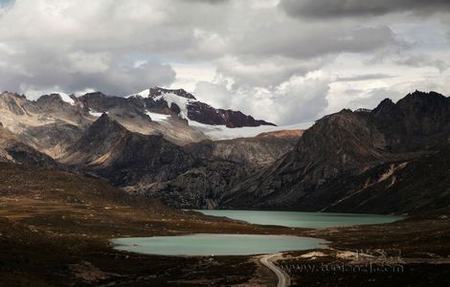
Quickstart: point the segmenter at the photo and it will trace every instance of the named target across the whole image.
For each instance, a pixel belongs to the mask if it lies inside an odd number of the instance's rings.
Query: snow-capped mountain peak
[[[147,106],[152,105],[169,108],[182,119],[188,120],[188,122],[197,122],[203,124],[215,126],[224,126],[228,128],[249,127],[254,127],[267,125],[270,126],[274,126],[274,124],[261,120],[256,120],[251,116],[243,113],[239,111],[235,111],[228,109],[215,108],[207,104],[197,100],[194,95],[182,89],[167,89],[158,87],[154,87],[131,95],[128,97],[143,98]]]
[[[177,96],[183,98],[194,100],[196,100],[196,98],[190,93],[183,89],[169,89],[157,87],[152,87],[154,88],[146,89],[144,90],[139,92],[128,95],[126,98],[134,97],[151,98],[159,97],[159,96],[167,94],[172,94]]]

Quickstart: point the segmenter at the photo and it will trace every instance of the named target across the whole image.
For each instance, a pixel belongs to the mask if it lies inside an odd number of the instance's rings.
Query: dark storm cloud
[[[295,30],[285,30],[283,26],[278,26],[266,27],[249,34],[241,40],[242,42],[235,45],[236,53],[247,54],[274,55],[281,55],[293,58],[310,58],[327,55],[328,54],[345,52],[358,53],[373,51],[388,46],[405,44],[396,39],[394,32],[387,26],[365,27],[355,28],[353,25],[347,26],[337,24],[332,26],[310,26],[306,29],[299,27]]]
[[[175,73],[171,66],[162,64],[158,62],[145,62],[137,66],[133,63],[124,61],[121,57],[102,53],[92,54],[78,51],[72,52],[38,48],[34,47],[21,54],[12,55],[8,58],[11,68],[0,68],[0,87],[4,90],[17,91],[30,89],[35,90],[45,90],[56,87],[67,93],[84,90],[88,88],[99,89],[106,94],[124,96],[157,84],[164,85],[172,83],[175,78]]]
[[[281,0],[280,7],[292,16],[315,18],[328,18],[360,16],[373,16],[382,15],[394,12],[406,12],[413,11],[421,14],[424,13],[444,12],[450,9],[450,0],[319,0]]]

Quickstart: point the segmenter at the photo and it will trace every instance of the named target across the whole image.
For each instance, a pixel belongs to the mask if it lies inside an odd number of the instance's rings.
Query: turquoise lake
[[[115,249],[120,250],[144,254],[174,256],[199,256],[248,255],[274,253],[282,251],[303,250],[326,247],[326,241],[321,239],[304,237],[276,235],[251,235],[229,234],[192,234],[194,235],[174,236],[146,237],[120,238],[112,240]]]
[[[227,217],[232,219],[239,220],[254,224],[267,225],[274,225],[290,227],[317,228],[321,228],[341,226],[376,224],[389,223],[404,219],[400,216],[383,215],[363,214],[337,213],[306,212],[284,211],[262,211],[240,210],[195,210],[206,215],[222,217]]]

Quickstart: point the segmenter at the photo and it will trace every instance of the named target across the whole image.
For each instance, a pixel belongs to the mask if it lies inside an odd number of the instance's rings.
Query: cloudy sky
[[[19,92],[31,97],[52,91],[80,94],[87,91],[98,90],[108,94],[122,96],[156,85],[165,87],[182,88],[194,93],[198,98],[218,107],[238,109],[257,117],[283,124],[309,122],[323,115],[344,108],[373,107],[384,98],[389,97],[395,100],[414,90],[435,90],[450,96],[450,12],[450,0],[440,0],[209,0],[0,0],[0,89]]]

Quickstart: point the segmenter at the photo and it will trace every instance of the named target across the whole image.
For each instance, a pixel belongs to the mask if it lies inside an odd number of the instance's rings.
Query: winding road
[[[278,281],[277,287],[286,287],[290,286],[290,278],[288,274],[281,269],[276,266],[271,260],[277,257],[281,257],[282,255],[281,253],[277,253],[275,254],[271,254],[265,255],[260,258],[261,265],[262,264],[276,274]]]

